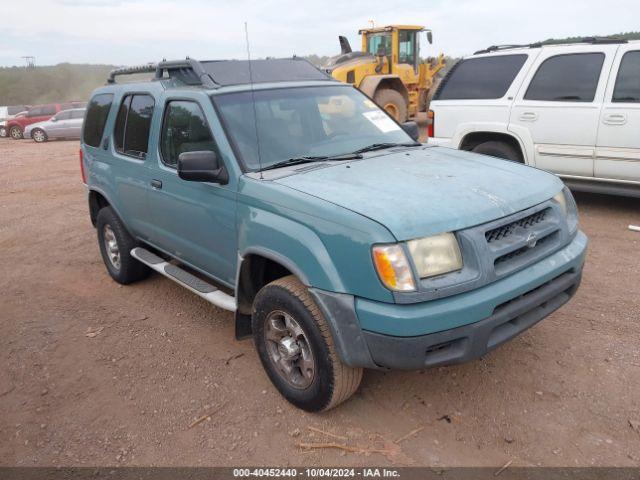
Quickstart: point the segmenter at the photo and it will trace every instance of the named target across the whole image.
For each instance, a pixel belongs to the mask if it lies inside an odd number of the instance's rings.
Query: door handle
[[[537,120],[538,118],[538,114],[534,112],[525,112],[520,115],[520,120],[525,121],[533,122]]]
[[[150,183],[153,189],[162,189],[162,181],[156,179],[152,179]]]
[[[622,125],[626,124],[627,118],[628,117],[624,114],[606,114],[603,119],[603,123],[607,124],[608,125]]]

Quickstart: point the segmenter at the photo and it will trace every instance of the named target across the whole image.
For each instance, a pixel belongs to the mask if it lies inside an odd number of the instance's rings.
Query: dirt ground
[[[582,227],[591,240],[583,284],[573,301],[529,331],[480,360],[466,365],[415,372],[366,372],[360,390],[349,402],[325,414],[307,414],[287,404],[270,384],[249,341],[234,341],[232,314],[219,310],[158,274],[128,288],[117,285],[107,276],[90,221],[79,171],[77,142],[38,143],[0,139],[0,356],[0,465],[146,465],[161,466],[214,465],[372,465],[500,466],[512,460],[514,465],[574,466],[606,465],[640,466],[640,234],[627,230],[628,224],[640,224],[640,200],[577,194]],[[335,442],[364,449],[357,454],[331,449],[302,450],[298,443]]]

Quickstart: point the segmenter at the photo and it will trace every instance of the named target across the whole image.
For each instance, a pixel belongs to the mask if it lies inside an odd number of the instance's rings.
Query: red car
[[[9,134],[12,139],[22,139],[24,130],[27,125],[48,120],[60,111],[75,108],[80,108],[86,106],[86,102],[70,102],[66,103],[56,103],[40,105],[36,105],[29,108],[26,115],[16,118],[7,121],[6,128]]]

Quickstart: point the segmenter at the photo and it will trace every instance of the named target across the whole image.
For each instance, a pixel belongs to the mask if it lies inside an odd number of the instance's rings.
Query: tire
[[[496,157],[515,162],[524,163],[520,152],[513,146],[505,142],[499,141],[489,141],[476,145],[471,151],[477,153]]]
[[[9,132],[11,138],[15,140],[22,139],[23,137],[23,133],[19,126],[15,126],[10,127]]]
[[[385,110],[400,123],[405,122],[407,118],[407,106],[402,94],[395,90],[383,88],[377,91],[374,97],[374,101],[382,108]]]
[[[137,246],[137,242],[131,236],[127,231],[122,222],[111,207],[104,207],[99,212],[96,219],[97,235],[100,249],[102,257],[108,272],[113,279],[118,283],[126,285],[146,278],[150,272],[149,268],[131,256],[130,251]],[[117,251],[117,262],[114,257],[115,255],[114,246]],[[106,245],[109,243],[111,248]]]
[[[32,130],[31,135],[32,139],[37,143],[43,143],[47,141],[48,139],[47,135],[45,131],[39,128],[35,128],[37,129]]]
[[[304,285],[296,277],[291,275],[274,281],[265,286],[258,292],[253,305],[252,322],[254,341],[263,366],[271,381],[285,399],[297,407],[309,412],[326,411],[347,400],[358,389],[363,373],[363,368],[352,368],[343,364],[337,355],[329,326]],[[291,369],[294,374],[288,376],[279,367],[273,351],[279,354],[290,352],[282,345],[283,341],[288,341],[298,350],[297,359],[297,366]],[[300,366],[306,357],[308,365],[312,365],[313,371],[305,377]],[[286,314],[295,322],[294,329],[287,329]],[[284,332],[288,332],[277,341],[273,341],[273,332]],[[271,325],[279,327],[274,329]]]

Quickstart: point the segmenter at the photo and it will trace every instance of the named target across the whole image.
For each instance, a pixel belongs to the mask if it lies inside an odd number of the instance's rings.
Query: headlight
[[[557,203],[558,203],[567,220],[568,227],[570,234],[574,234],[577,230],[578,226],[578,215],[577,206],[571,193],[567,187],[564,187],[564,189],[552,198]]]
[[[372,248],[373,261],[377,272],[383,284],[388,288],[395,291],[415,291],[415,284],[411,268],[404,253],[402,246],[397,244],[392,244],[388,245],[377,245]]]
[[[417,269],[420,278],[431,277],[459,270],[463,267],[463,262],[459,246],[454,233],[443,233],[441,234],[409,241],[408,246],[410,252]]]

